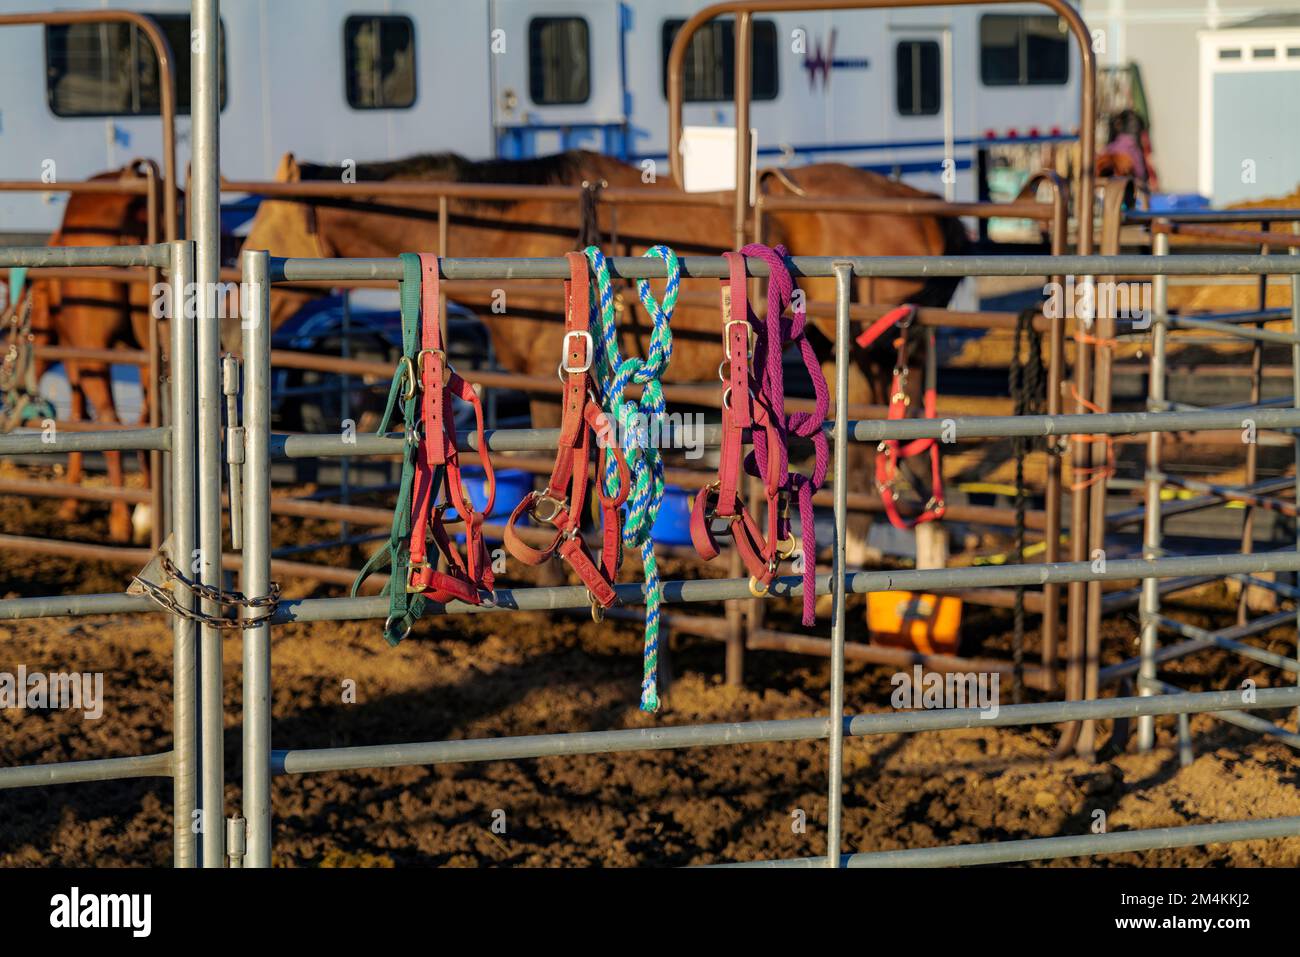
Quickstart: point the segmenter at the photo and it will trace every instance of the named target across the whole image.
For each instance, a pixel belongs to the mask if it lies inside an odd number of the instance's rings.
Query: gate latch
[[[222,357],[222,390],[226,403],[227,420],[226,437],[226,458],[229,474],[229,498],[232,546],[236,550],[242,549],[242,471],[245,460],[244,428],[239,425],[239,411],[240,369],[238,357],[228,353]]]

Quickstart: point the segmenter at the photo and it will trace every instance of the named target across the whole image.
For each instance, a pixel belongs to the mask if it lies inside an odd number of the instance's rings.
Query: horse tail
[[[972,244],[965,227],[958,217],[939,217],[937,220],[942,240],[941,255],[946,256],[963,256],[969,254]],[[916,305],[942,308],[949,304],[961,279],[957,277],[935,277],[927,280],[919,294],[911,300]]]

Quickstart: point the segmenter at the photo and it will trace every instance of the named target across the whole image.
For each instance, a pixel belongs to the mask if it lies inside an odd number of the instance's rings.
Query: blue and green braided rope
[[[585,250],[595,277],[591,308],[600,346],[596,350],[596,368],[602,387],[606,413],[617,423],[619,440],[632,477],[622,537],[623,546],[639,549],[643,561],[646,590],[646,609],[641,710],[655,712],[660,706],[657,689],[658,644],[662,595],[651,533],[664,495],[664,467],[658,444],[651,442],[650,425],[663,426],[665,403],[660,379],[672,356],[670,320],[678,297],[681,271],[675,253],[666,246],[654,246],[643,255],[664,259],[669,277],[662,302],[656,301],[648,280],[637,281],[638,295],[653,323],[646,360],[619,356],[615,307],[608,265],[601,251],[593,245]],[[606,449],[604,479],[606,494],[617,494],[619,481],[615,456]],[[639,403],[623,397],[629,383],[643,386]]]

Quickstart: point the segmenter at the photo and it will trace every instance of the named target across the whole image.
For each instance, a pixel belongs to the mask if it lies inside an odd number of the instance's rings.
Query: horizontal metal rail
[[[171,777],[173,772],[173,751],[156,754],[0,768],[0,790],[27,787],[153,777]]]
[[[159,243],[150,245],[128,246],[109,246],[29,247],[18,246],[0,247],[0,268],[71,266],[155,267],[165,268],[170,264],[171,248],[169,244]]]
[[[1300,734],[1295,733],[1257,716],[1242,711],[1232,710],[1208,713],[1215,719],[1255,733],[1266,735],[1294,749],[1300,750]],[[1137,681],[1138,688],[1150,688],[1161,694],[1170,695],[1180,695],[1186,692],[1182,688],[1159,680],[1146,681],[1139,677]]]
[[[0,455],[58,454],[72,452],[131,451],[166,451],[170,449],[171,430],[167,428],[110,429],[100,432],[71,432],[56,428],[47,433],[35,431],[21,431],[0,435]]]
[[[1157,257],[1142,255],[1093,256],[1034,256],[847,257],[790,257],[788,261],[795,276],[824,277],[831,275],[834,263],[850,263],[854,276],[911,278],[986,276],[1115,275],[1300,275],[1300,258],[1280,255],[1192,255]],[[402,261],[393,258],[316,259],[270,258],[269,276],[272,283],[320,280],[401,280]],[[449,280],[565,279],[568,275],[568,261],[562,258],[445,258],[440,260],[441,276]],[[610,257],[607,261],[613,278],[666,278],[666,263],[655,257]],[[721,257],[679,257],[682,278],[724,278],[730,273],[727,261]],[[767,278],[770,266],[759,258],[746,258],[748,276]]]
[[[1099,569],[1091,562],[982,566],[918,570],[858,571],[846,574],[846,588],[855,594],[898,590],[943,591],[984,587],[1036,586],[1094,580],[1130,580],[1207,575],[1220,577],[1239,572],[1300,571],[1300,553],[1281,551],[1267,553],[1199,556],[1154,559],[1128,559],[1108,561]],[[509,611],[546,611],[579,610],[591,607],[587,590],[582,585],[496,590],[492,604],[474,605],[456,601],[445,604],[430,603],[427,614],[479,614]],[[388,598],[380,596],[350,598],[282,599],[272,621],[283,622],[382,619],[388,614]],[[662,582],[664,603],[709,602],[753,598],[748,579],[699,579]],[[770,591],[774,598],[802,596],[802,576],[783,576],[774,580]],[[638,605],[644,601],[644,584],[625,583],[614,586],[621,605]],[[830,573],[816,576],[817,594],[829,594]]]
[[[901,868],[969,866],[1120,853],[1241,841],[1300,836],[1300,816],[1252,821],[1240,821],[1094,834],[842,855],[840,866],[856,868]],[[724,865],[732,867],[826,868],[826,857],[816,857]]]
[[[930,437],[951,443],[984,438],[1029,437],[1083,434],[1110,435],[1213,430],[1242,430],[1250,422],[1257,430],[1300,428],[1300,409],[1258,407],[1224,411],[1095,413],[1066,415],[976,416],[927,419],[856,420],[848,424],[850,441],[874,443],[887,439],[910,440]],[[322,458],[400,454],[405,440],[402,435],[280,434],[272,435],[272,456],[281,459]],[[488,430],[486,437],[489,452],[541,451],[555,449],[559,429]],[[661,444],[669,447],[686,438],[708,446],[717,446],[723,434],[720,424],[700,426],[687,434],[678,427],[666,428]],[[458,447],[463,451],[477,451],[477,438],[472,432],[458,435]],[[823,427],[832,438],[832,426]]]
[[[1300,222],[1300,209],[1223,209],[1221,210],[1200,210],[1156,212],[1140,210],[1132,210],[1125,213],[1123,222],[1131,224],[1140,224],[1164,221],[1175,223],[1206,223]]]
[[[1175,329],[1200,330],[1218,332],[1235,337],[1277,344],[1292,345],[1300,343],[1300,335],[1260,328],[1249,327],[1207,319],[1168,315],[1153,315],[1151,320]]]
[[[535,758],[553,756],[824,739],[830,736],[829,717],[539,735],[321,749],[293,749],[272,751],[274,773],[283,774]],[[862,714],[844,718],[843,733],[848,736],[912,733],[985,727],[1027,726],[1081,720],[1208,712],[1243,708],[1268,709],[1300,705],[1300,688],[1259,689],[1253,703],[1243,705],[1241,691],[1214,692],[1009,705],[995,709],[970,708]]]

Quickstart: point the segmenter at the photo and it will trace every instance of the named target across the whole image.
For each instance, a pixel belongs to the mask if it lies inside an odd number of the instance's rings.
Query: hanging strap
[[[505,527],[504,542],[513,556],[528,565],[538,565],[557,554],[576,572],[590,594],[594,618],[616,601],[614,584],[621,556],[619,510],[628,496],[631,481],[628,467],[608,421],[595,398],[595,384],[591,374],[596,348],[590,329],[590,293],[587,261],[583,253],[569,253],[570,277],[565,284],[566,317],[563,353],[558,372],[564,385],[562,418],[555,465],[544,492],[531,492],[516,506]],[[600,482],[596,486],[602,529],[602,545],[600,562],[592,555],[581,535],[591,460],[591,442],[593,434],[604,448],[612,448],[619,482],[611,495]],[[535,549],[523,542],[514,527],[525,513],[538,525],[551,525],[556,536],[544,548]]]
[[[481,402],[471,386],[450,368],[443,345],[440,310],[439,257],[422,253],[420,257],[422,275],[420,348],[415,364],[422,400],[413,494],[407,589],[441,603],[456,599],[477,605],[482,603],[480,588],[490,592],[495,585],[490,560],[482,532],[485,514],[490,513],[495,497],[495,478],[487,448]],[[474,411],[479,454],[484,469],[487,501],[483,512],[476,511],[463,483],[450,400],[454,396],[470,404]],[[466,553],[463,557],[446,530],[445,512],[453,507],[466,528]],[[442,573],[429,559],[428,546],[430,534],[439,552],[447,558],[448,570]],[[446,492],[442,503],[437,501],[440,484]]]
[[[363,565],[352,585],[351,594],[355,597],[366,579],[386,564],[390,567],[390,578],[381,593],[389,598],[389,612],[384,624],[384,638],[394,646],[409,635],[414,623],[422,614],[427,600],[422,594],[409,594],[404,584],[409,580],[409,546],[416,452],[418,440],[417,377],[415,363],[419,348],[419,319],[422,272],[420,258],[417,254],[405,253],[400,256],[404,272],[400,287],[402,342],[403,352],[393,376],[385,408],[377,433],[382,435],[388,432],[400,403],[405,439],[401,456],[401,475],[389,541]]]
[[[770,248],[758,243],[743,248],[742,254],[764,260],[769,268],[765,322],[760,326],[754,362],[763,369],[759,397],[774,419],[775,430],[755,431],[753,439],[754,451],[746,460],[746,470],[763,479],[768,490],[770,538],[777,542],[777,558],[790,558],[796,547],[789,520],[789,503],[793,498],[799,510],[802,539],[803,593],[803,624],[815,625],[815,588],[816,548],[813,497],[826,480],[830,462],[828,437],[824,428],[831,398],[820,363],[806,334],[807,317],[804,303],[786,263],[787,250],[782,246]],[[796,346],[814,390],[814,411],[784,414],[783,354],[790,345]],[[812,441],[815,461],[810,476],[789,470],[788,447],[791,436]]]
[[[937,439],[927,438],[904,443],[897,440],[884,440],[878,445],[875,466],[876,480],[887,517],[893,526],[904,531],[920,524],[941,519],[945,512],[940,445]],[[897,327],[899,335],[896,341],[897,354],[891,381],[888,417],[890,421],[905,418],[910,401],[907,392],[909,349],[908,331],[916,315],[916,306],[905,304],[885,313],[855,339],[860,348],[869,348],[888,330]],[[897,487],[901,462],[906,459],[929,453],[931,495],[921,512],[909,518],[902,517],[898,507],[899,495]],[[924,416],[931,419],[937,416],[937,385],[932,374],[923,389]],[[928,363],[935,353],[936,343],[932,329],[928,334]]]
[[[680,268],[676,255],[667,246],[654,246],[643,255],[664,260],[668,277],[662,304],[655,300],[648,280],[639,280],[636,288],[652,324],[646,359],[622,358],[618,350],[616,313],[608,264],[598,247],[590,245],[585,251],[592,268],[596,295],[592,311],[597,334],[597,365],[606,411],[618,425],[622,452],[632,476],[632,489],[625,507],[622,545],[640,550],[646,587],[646,612],[640,709],[650,712],[658,710],[657,676],[659,613],[662,596],[651,532],[664,494],[664,467],[660,450],[649,434],[663,427],[666,408],[660,379],[673,353],[670,320],[679,294]],[[612,449],[605,448],[603,480],[606,492],[616,494],[619,480],[618,463]],[[643,386],[640,403],[629,400],[624,394],[629,383]]]
[[[750,367],[756,335],[747,298],[745,258],[741,253],[725,252],[730,274],[720,282],[720,305],[724,358],[717,371],[723,384],[722,403],[722,437],[717,480],[695,496],[690,526],[692,541],[701,557],[710,561],[721,552],[714,530],[714,521],[724,522],[751,577],[751,590],[756,596],[765,594],[776,572],[776,537],[764,535],[741,501],[745,430],[752,428],[755,434],[776,429],[771,414],[754,393]],[[769,485],[769,532],[774,531],[774,491]],[[774,451],[782,444],[776,435],[769,448]]]

